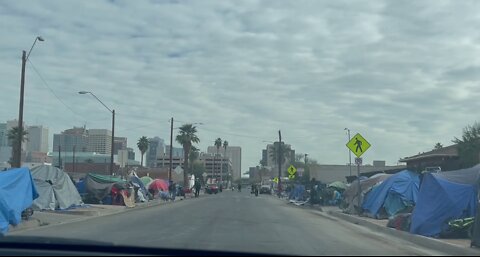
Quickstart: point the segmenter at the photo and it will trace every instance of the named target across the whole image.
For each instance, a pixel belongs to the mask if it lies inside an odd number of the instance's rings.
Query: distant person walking
[[[172,181],[170,181],[169,186],[170,199],[173,201],[175,200],[176,194],[176,184]]]
[[[199,179],[196,179],[194,185],[195,193],[195,197],[198,197],[200,192],[201,186]]]

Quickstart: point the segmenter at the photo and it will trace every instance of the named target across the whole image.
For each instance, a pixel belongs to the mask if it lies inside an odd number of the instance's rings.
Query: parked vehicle
[[[205,187],[205,193],[208,194],[217,194],[219,191],[219,189],[217,185],[215,184],[207,184]]]
[[[271,187],[268,185],[262,185],[260,188],[260,192],[258,193],[263,194],[271,194],[272,192]]]

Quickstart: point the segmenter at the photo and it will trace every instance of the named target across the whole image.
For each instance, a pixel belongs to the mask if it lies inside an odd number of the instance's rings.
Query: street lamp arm
[[[92,92],[80,91],[79,94],[90,94],[98,100],[106,109],[112,113],[114,112],[108,107],[94,94]]]
[[[44,41],[44,39],[42,37],[38,36],[37,36],[33,44],[32,45],[32,46],[27,55],[25,61],[28,60],[29,56],[35,45],[38,39],[40,41]]]

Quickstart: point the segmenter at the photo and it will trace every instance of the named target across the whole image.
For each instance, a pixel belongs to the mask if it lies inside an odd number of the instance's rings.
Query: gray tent
[[[355,180],[344,192],[344,197],[346,204],[344,212],[351,214],[357,213],[358,207],[358,198],[359,180]],[[365,195],[376,185],[378,185],[391,176],[390,174],[385,174],[377,174],[371,177],[364,180],[361,180],[360,184],[361,188],[360,203],[363,203]]]
[[[33,202],[33,208],[39,210],[46,210],[65,209],[83,204],[81,197],[69,176],[59,168],[47,165],[41,165],[30,170],[37,190],[40,196]]]

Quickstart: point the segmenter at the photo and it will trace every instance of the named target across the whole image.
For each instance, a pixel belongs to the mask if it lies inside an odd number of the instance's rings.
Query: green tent
[[[335,181],[328,185],[328,187],[331,187],[342,190],[345,190],[347,186],[345,185],[346,184],[340,181]]]
[[[126,181],[114,176],[98,175],[100,174],[89,173],[88,176],[96,182],[99,183],[110,183],[121,182]]]
[[[152,181],[154,180],[150,177],[146,176],[143,177],[140,178],[140,179],[143,183],[145,186],[146,188],[148,184]]]

